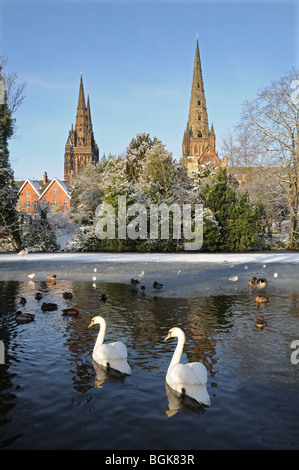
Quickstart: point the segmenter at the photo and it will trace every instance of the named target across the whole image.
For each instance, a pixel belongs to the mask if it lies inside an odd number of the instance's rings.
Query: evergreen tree
[[[20,235],[17,212],[15,208],[18,200],[18,189],[14,181],[14,175],[9,161],[8,140],[12,137],[14,130],[14,120],[12,119],[11,112],[8,108],[6,94],[4,91],[4,101],[0,103],[0,226],[6,235],[18,250],[22,245]],[[0,85],[3,85],[1,70],[2,70],[0,66]]]
[[[60,248],[56,241],[56,237],[55,230],[54,226],[50,223],[47,216],[48,214],[48,208],[44,207],[39,207],[36,211],[34,220],[30,218],[29,226],[27,228],[24,238],[25,244],[29,251],[36,252],[52,252],[56,251]]]
[[[210,209],[217,222],[216,226],[209,223],[204,224],[204,243],[203,248],[212,251],[220,250],[223,251],[246,251],[254,249],[258,247],[262,236],[265,234],[266,226],[264,220],[265,214],[265,210],[261,203],[257,205],[250,203],[248,193],[238,195],[234,189],[229,183],[227,171],[225,168],[219,168],[210,181],[210,185],[205,187],[203,191],[203,201],[205,206]]]

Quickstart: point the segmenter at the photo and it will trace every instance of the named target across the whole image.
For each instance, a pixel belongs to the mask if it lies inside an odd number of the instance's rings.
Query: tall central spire
[[[194,64],[193,77],[191,95],[188,122],[193,137],[200,137],[207,138],[209,133],[208,119],[204,87],[201,64],[199,51],[198,38],[196,44],[196,48]]]
[[[182,154],[185,158],[185,162],[187,166],[189,176],[193,176],[197,172],[198,166],[209,162],[216,166],[222,163],[215,151],[215,135],[213,125],[209,131],[208,117],[205,94],[202,70],[199,50],[198,37],[197,34],[193,74],[189,112],[187,125],[184,135],[182,149]]]

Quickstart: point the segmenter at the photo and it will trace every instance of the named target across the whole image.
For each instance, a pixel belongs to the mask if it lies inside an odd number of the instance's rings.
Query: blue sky
[[[63,179],[64,165],[64,149],[70,127],[75,122],[81,67],[85,90],[89,90],[94,133],[100,154],[123,154],[132,137],[141,132],[159,137],[175,158],[180,158],[182,140],[188,117],[197,31],[199,38],[199,44],[208,111],[209,123],[213,122],[216,135],[216,146],[221,158],[221,139],[238,122],[242,103],[255,97],[257,90],[265,87],[282,76],[298,63],[298,2],[285,0],[233,1],[169,0],[134,1],[124,0],[35,0],[2,0],[0,8],[0,52],[8,58],[7,71],[17,73],[20,81],[26,81],[25,100],[15,115],[17,122],[17,136],[10,141],[10,156],[16,179],[34,178],[39,180],[46,170],[50,178],[57,177]]]

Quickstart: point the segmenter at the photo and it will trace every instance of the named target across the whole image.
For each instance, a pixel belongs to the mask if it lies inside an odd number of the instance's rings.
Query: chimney
[[[43,184],[47,184],[48,180],[47,172],[44,172],[43,180]]]

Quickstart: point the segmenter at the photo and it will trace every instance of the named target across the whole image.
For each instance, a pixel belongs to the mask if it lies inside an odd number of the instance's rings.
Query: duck
[[[255,323],[255,325],[259,328],[263,328],[267,326],[266,320],[265,322],[263,315],[262,317],[261,315],[260,319],[258,319]]]
[[[52,280],[56,279],[56,275],[54,274],[50,274],[46,277],[49,279],[53,279]]]
[[[98,294],[98,299],[101,301],[106,302],[107,300],[107,295],[103,293],[99,295]]]
[[[70,292],[65,292],[61,295],[63,295],[63,298],[67,300],[67,299],[71,299],[73,298],[73,294]]]
[[[236,282],[238,280],[238,276],[233,276],[231,277],[227,280],[234,282]]]
[[[28,277],[31,279],[33,279],[35,277],[35,273],[32,273],[27,276]]]
[[[250,287],[255,287],[256,285],[257,278],[253,276],[250,281],[250,283],[249,281]]]
[[[17,311],[16,314],[15,319],[17,323],[28,323],[34,320],[35,319],[35,315],[32,314],[19,311]]]
[[[264,278],[260,278],[258,279],[257,280],[255,286],[256,284],[256,286],[259,290],[264,289],[268,286],[268,283],[266,279]]]
[[[207,391],[207,369],[201,362],[192,362],[184,364],[180,363],[180,361],[185,342],[185,335],[182,329],[177,327],[173,327],[169,331],[164,341],[174,337],[178,338],[177,345],[167,371],[166,378],[166,383],[176,392],[183,397],[186,396],[195,400],[199,403],[209,407],[211,403],[209,395]]]
[[[165,285],[163,284],[162,284],[156,281],[154,281],[153,286],[154,289],[159,290]]]
[[[37,300],[41,300],[42,298],[42,294],[38,292],[35,294],[35,299]]]
[[[89,328],[95,325],[100,325],[100,330],[98,334],[96,342],[94,346],[92,357],[97,364],[101,365],[107,369],[111,369],[119,372],[125,375],[131,375],[132,371],[130,366],[127,361],[127,351],[126,347],[124,343],[119,341],[110,343],[104,343],[104,339],[106,330],[106,322],[104,318],[100,316],[94,316],[89,324]]]
[[[67,316],[77,316],[79,313],[79,309],[76,307],[73,307],[64,309],[63,308],[62,315]]]
[[[140,283],[138,279],[134,279],[132,278],[130,282],[132,286],[137,287],[139,284]]]
[[[24,249],[23,249],[18,252],[18,256],[22,256],[24,257],[27,253],[28,255],[28,249],[26,248]]]
[[[256,302],[261,303],[265,303],[269,301],[269,298],[268,298],[264,296],[256,296],[255,299]]]
[[[27,301],[25,297],[21,297],[18,299],[18,303],[22,305],[25,305]]]
[[[44,311],[53,311],[57,309],[58,308],[57,304],[53,303],[45,303],[45,302],[41,305],[41,309]]]

